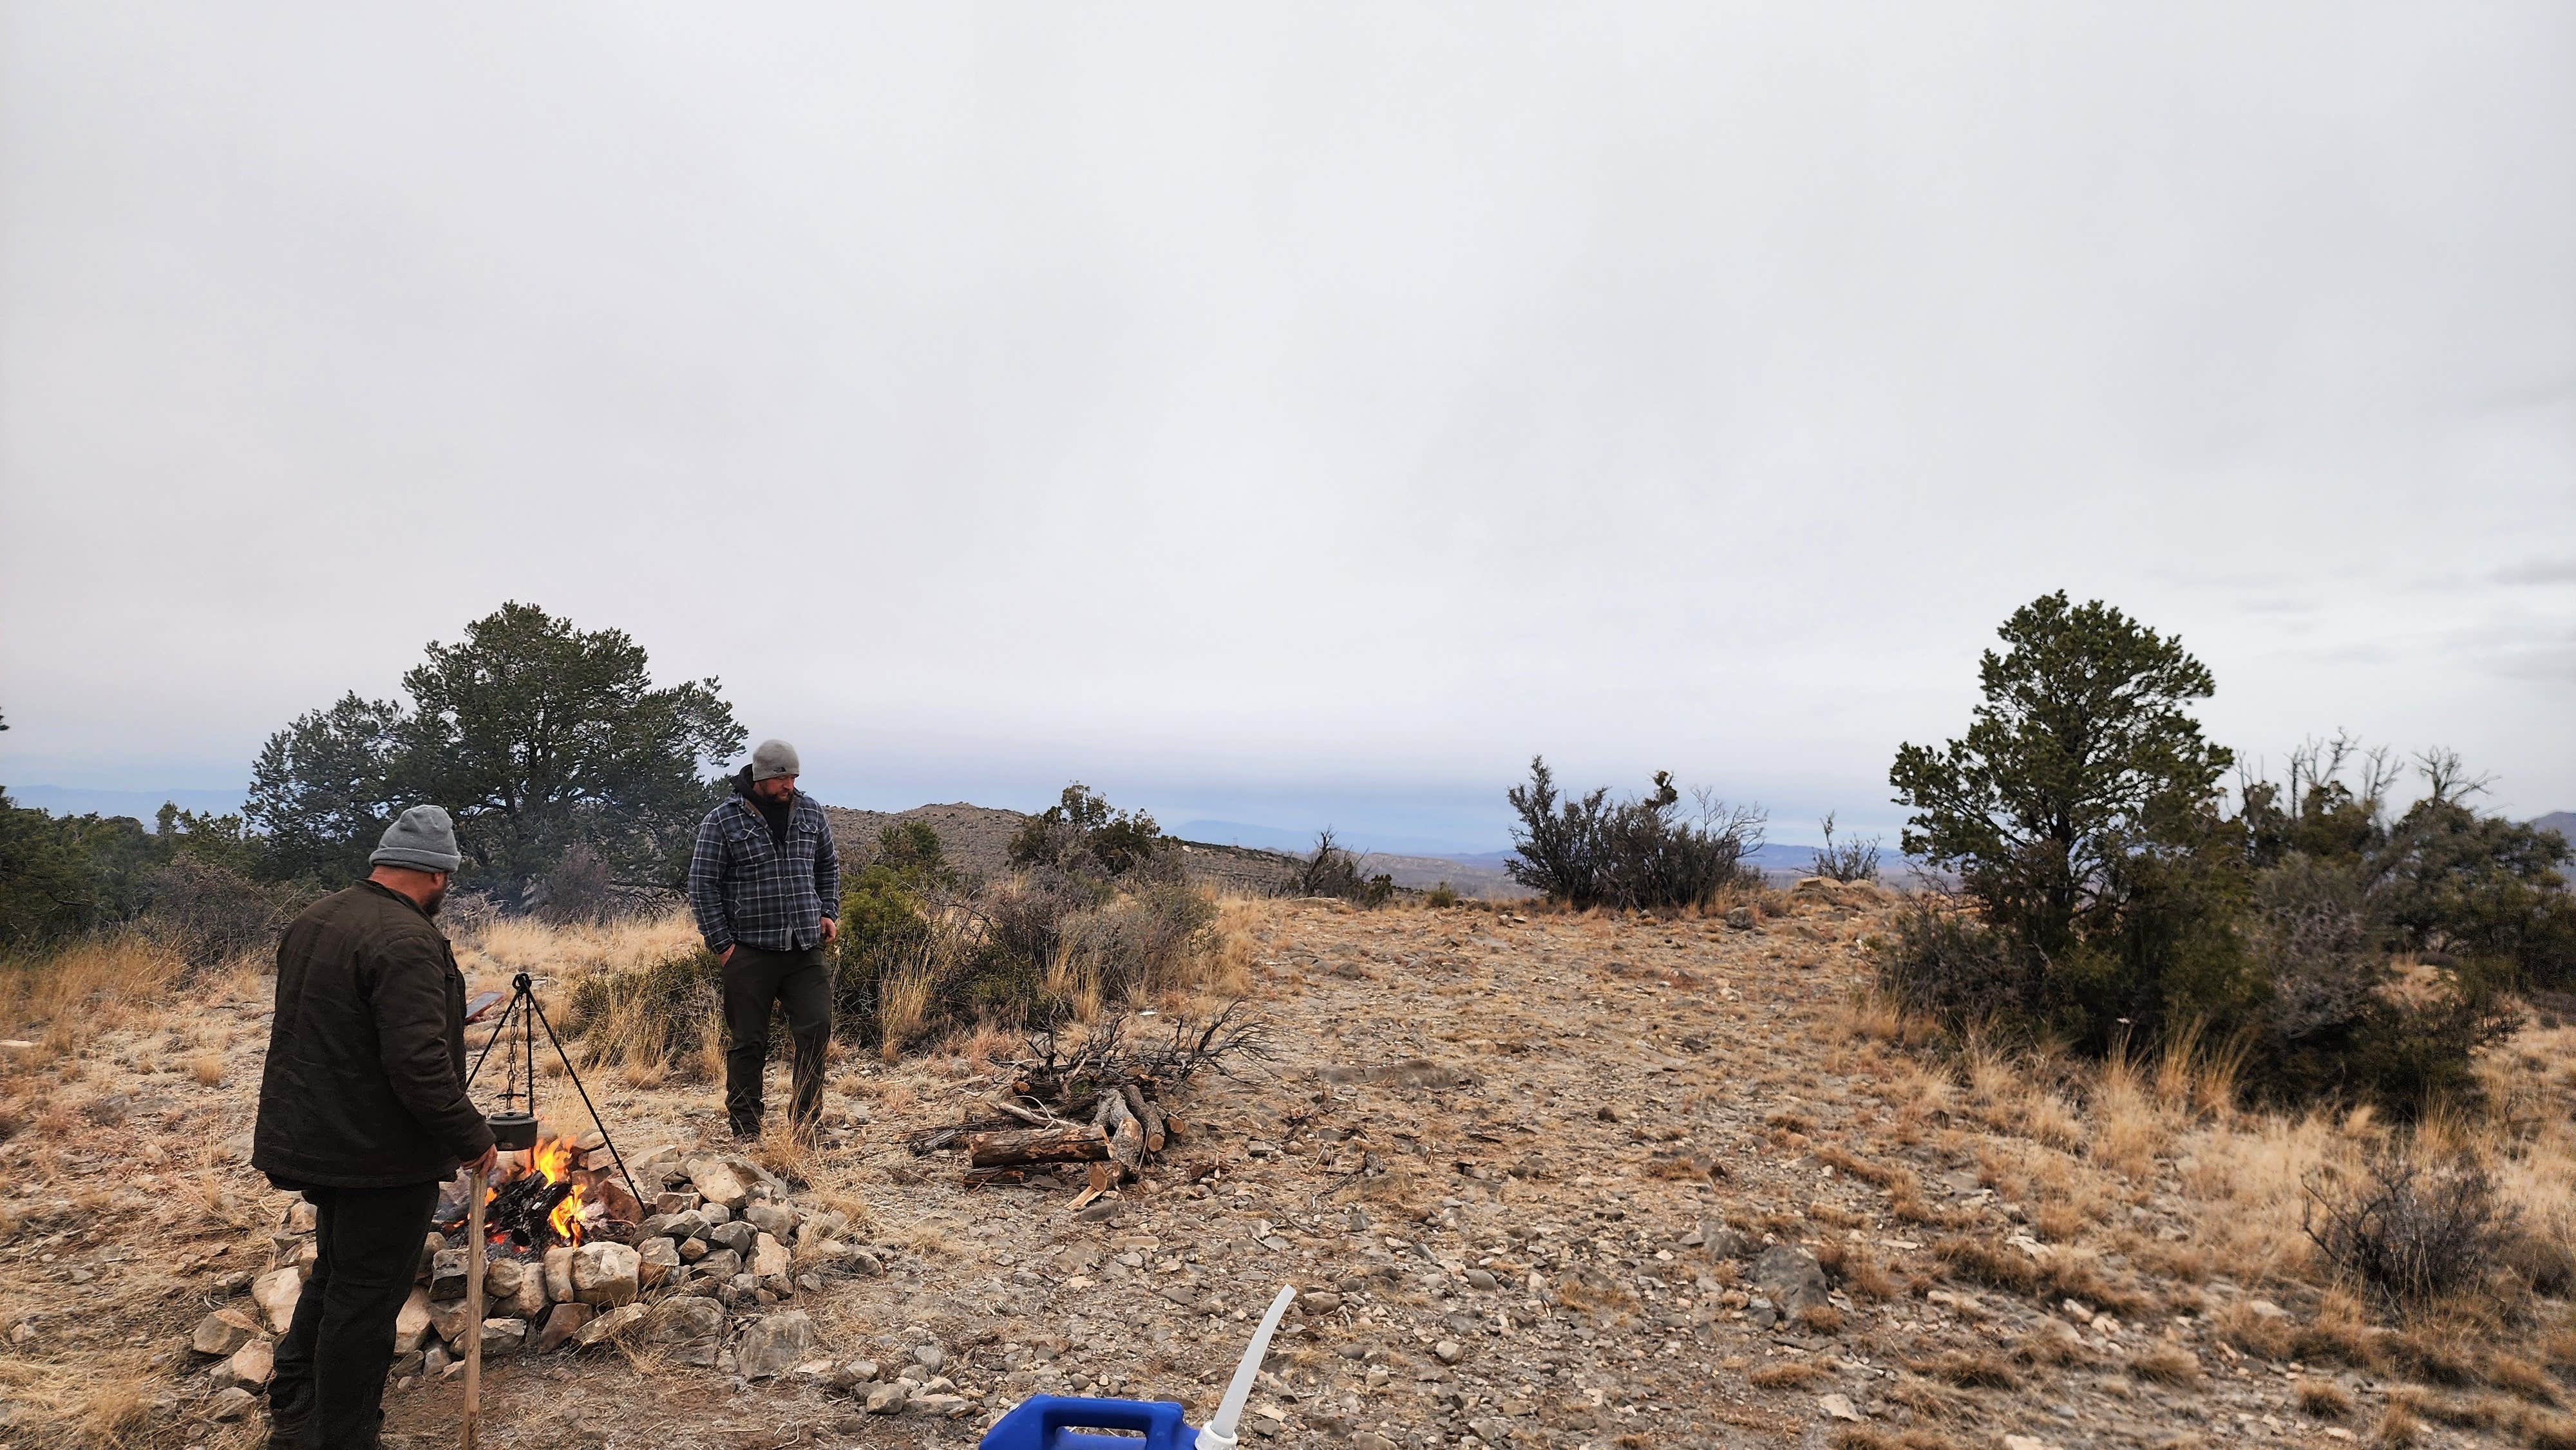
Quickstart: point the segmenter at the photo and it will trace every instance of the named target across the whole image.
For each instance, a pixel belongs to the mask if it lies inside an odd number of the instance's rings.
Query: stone
[[[1434,1347],[1434,1354],[1442,1363],[1452,1365],[1457,1364],[1463,1355],[1463,1348],[1458,1342],[1450,1340],[1441,1340]]]
[[[425,1376],[438,1377],[456,1361],[443,1344],[433,1343],[424,1350],[421,1371]]]
[[[542,1265],[507,1259],[494,1259],[487,1262],[485,1277],[486,1302],[497,1314],[529,1319],[540,1318],[547,1303]]]
[[[909,1397],[909,1387],[902,1381],[898,1380],[878,1386],[868,1392],[865,1402],[866,1412],[873,1415],[893,1415],[902,1413]]]
[[[1704,1220],[1694,1232],[1699,1240],[1698,1246],[1705,1247],[1713,1257],[1739,1260],[1751,1256],[1761,1250],[1759,1239],[1716,1220]]]
[[[1396,1442],[1383,1435],[1372,1431],[1358,1431],[1351,1436],[1349,1442],[1354,1450],[1397,1450]]]
[[[1464,1277],[1471,1287],[1481,1290],[1494,1290],[1497,1286],[1497,1280],[1491,1272],[1482,1268],[1471,1268],[1466,1271]]]
[[[2056,1445],[2033,1436],[2013,1434],[2007,1434],[2001,1437],[2004,1450],[2057,1450]]]
[[[650,1308],[640,1337],[644,1343],[666,1345],[712,1344],[722,1336],[725,1325],[724,1310],[714,1301],[700,1296],[684,1296],[664,1301]]]
[[[914,1395],[910,1401],[910,1407],[928,1415],[950,1418],[958,1418],[972,1411],[973,1404],[963,1397],[952,1393],[933,1392]]]
[[[856,1249],[849,1255],[849,1263],[852,1269],[863,1276],[881,1276],[885,1271],[884,1263],[876,1254],[865,1249]]]
[[[444,1300],[461,1299],[467,1291],[468,1250],[461,1248],[447,1248],[439,1251],[434,1257],[430,1283],[432,1298]]]
[[[676,1241],[676,1250],[683,1262],[693,1264],[703,1259],[713,1252],[712,1246],[701,1236]]]
[[[749,1199],[752,1179],[739,1172],[736,1163],[709,1155],[689,1158],[682,1165],[695,1190],[710,1203],[722,1205],[729,1209],[738,1209]]]
[[[1343,1299],[1339,1293],[1327,1290],[1305,1294],[1296,1302],[1302,1304],[1307,1312],[1319,1314],[1328,1314],[1336,1312],[1342,1307]]]
[[[431,1301],[427,1287],[416,1285],[398,1313],[395,1326],[395,1351],[399,1356],[419,1350],[431,1326]]]
[[[746,1220],[734,1220],[723,1224],[711,1226],[706,1233],[707,1240],[719,1248],[745,1255],[750,1254],[762,1232]]]
[[[639,1284],[645,1288],[656,1287],[678,1273],[682,1266],[680,1251],[671,1239],[651,1238],[636,1246],[639,1262]]]
[[[576,1298],[571,1276],[571,1265],[578,1250],[573,1246],[559,1245],[546,1250],[543,1261],[543,1275],[546,1295],[550,1302],[566,1302]]]
[[[573,1332],[576,1343],[585,1346],[599,1344],[628,1334],[645,1325],[652,1311],[641,1304],[628,1303],[597,1314]]]
[[[640,1291],[640,1259],[635,1249],[626,1245],[607,1242],[591,1242],[576,1247],[570,1267],[572,1298],[604,1308],[633,1303]]]
[[[913,1362],[932,1375],[936,1375],[945,1363],[944,1350],[937,1344],[927,1342],[916,1346],[912,1352]]]
[[[2246,1302],[2245,1308],[2256,1317],[2267,1320],[2280,1320],[2290,1317],[2287,1310],[2267,1299],[2257,1298]]]
[[[882,1368],[875,1360],[855,1359],[844,1363],[835,1370],[832,1380],[837,1388],[854,1389],[858,1386],[878,1381],[882,1376]]]
[[[732,1210],[722,1203],[705,1203],[697,1210],[703,1222],[710,1227],[731,1221],[733,1217]]]
[[[462,1352],[469,1326],[474,1322],[469,1315],[469,1307],[464,1300],[433,1301],[428,1306],[430,1326],[451,1351]]]
[[[810,1358],[815,1345],[815,1330],[810,1316],[800,1309],[773,1313],[750,1322],[734,1346],[739,1374],[752,1379],[770,1378],[784,1373]]]
[[[1755,914],[1750,906],[1737,906],[1726,912],[1725,923],[1729,928],[1737,930],[1751,930],[1755,924]]]
[[[313,1234],[318,1229],[318,1207],[310,1201],[300,1197],[289,1205],[285,1219],[285,1230],[291,1234]]]
[[[791,1271],[791,1256],[783,1244],[766,1232],[758,1234],[745,1270],[760,1280],[784,1279]]]
[[[762,1202],[747,1204],[741,1216],[760,1232],[784,1241],[792,1239],[801,1217],[795,1210],[784,1205]]]
[[[525,1320],[514,1317],[492,1317],[481,1320],[481,1337],[482,1353],[487,1359],[516,1353],[526,1346],[528,1338],[528,1325]]]
[[[252,1281],[250,1295],[259,1308],[263,1322],[271,1334],[284,1334],[289,1327],[305,1281],[305,1274],[299,1267],[287,1266],[262,1273]]]
[[[228,1306],[201,1317],[192,1335],[191,1348],[198,1354],[228,1358],[245,1343],[260,1332],[260,1326],[252,1312],[236,1306]]]
[[[1819,1412],[1830,1418],[1850,1422],[1860,1422],[1864,1418],[1847,1396],[1839,1393],[1831,1393],[1819,1397],[1817,1404]]]
[[[445,1237],[434,1231],[425,1233],[422,1251],[415,1273],[416,1280],[427,1284],[432,1274],[437,1254],[446,1248]]]
[[[688,1191],[669,1190],[656,1193],[652,1207],[657,1215],[676,1215],[696,1211],[704,1201],[701,1195]]]
[[[794,1243],[799,1249],[813,1247],[833,1240],[848,1227],[848,1215],[837,1211],[825,1210],[805,1215],[794,1231]]]
[[[740,1255],[729,1249],[712,1251],[702,1257],[694,1266],[693,1277],[704,1277],[720,1282],[726,1282],[743,1272],[743,1263]]]
[[[223,1378],[236,1385],[252,1388],[265,1385],[272,1376],[274,1361],[273,1342],[265,1338],[254,1338],[239,1346],[226,1361],[222,1373]]]
[[[537,1353],[550,1353],[573,1340],[578,1333],[596,1317],[598,1311],[593,1306],[577,1302],[556,1303],[547,1311],[535,1345]]]
[[[257,1402],[249,1391],[236,1385],[224,1388],[211,1398],[206,1409],[207,1418],[218,1422],[228,1423],[246,1419]]]
[[[1751,1282],[1783,1315],[1793,1315],[1808,1307],[1828,1302],[1828,1288],[1821,1268],[1814,1256],[1788,1245],[1772,1245],[1756,1258],[1751,1269]]]

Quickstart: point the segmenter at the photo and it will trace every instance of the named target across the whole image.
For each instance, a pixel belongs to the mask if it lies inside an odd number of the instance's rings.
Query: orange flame
[[[573,1143],[569,1139],[556,1138],[539,1142],[532,1155],[530,1168],[550,1182],[558,1183],[572,1180]],[[580,1214],[585,1198],[584,1188],[574,1180],[572,1190],[549,1214],[549,1226],[560,1243],[578,1244],[583,1236]]]

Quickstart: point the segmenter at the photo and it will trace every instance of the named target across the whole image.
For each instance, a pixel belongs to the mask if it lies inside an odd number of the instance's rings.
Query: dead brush
[[[2420,1307],[2442,1296],[2483,1289],[2500,1263],[2507,1246],[2517,1235],[2519,1215],[2513,1206],[2500,1201],[2487,1168],[2464,1152],[2433,1161],[2411,1150],[2377,1149],[2359,1176],[2318,1168],[2306,1176],[2301,1227],[2329,1264],[2384,1302],[2403,1311]]]
[[[1866,1244],[1849,1241],[1828,1241],[1817,1246],[1816,1258],[1826,1273],[1850,1291],[1865,1298],[1882,1302],[1901,1297],[1905,1286],[1881,1266]]]
[[[1801,1359],[1782,1360],[1760,1366],[1748,1372],[1747,1381],[1757,1389],[1796,1389],[1830,1379],[1839,1368],[1837,1363],[1828,1359]]]
[[[2049,1368],[2090,1363],[2094,1356],[2071,1326],[2050,1318],[2042,1321],[2017,1341],[2012,1351],[2012,1357],[2017,1363],[2034,1368]]]
[[[2018,1388],[2021,1379],[2011,1362],[2001,1355],[1987,1350],[1966,1351],[1947,1350],[1933,1356],[1905,1361],[1905,1368],[1917,1374],[1965,1389],[1993,1389],[2008,1390]]]
[[[2293,1386],[2294,1401],[2300,1410],[2313,1418],[2338,1421],[2347,1418],[2353,1410],[2353,1401],[2349,1393],[2333,1381],[2302,1377]]]
[[[2131,1357],[2126,1366],[2127,1372],[2134,1378],[2162,1384],[2181,1385],[2193,1383],[2199,1379],[2201,1371],[2198,1357],[2180,1344],[2165,1342],[2146,1347]]]

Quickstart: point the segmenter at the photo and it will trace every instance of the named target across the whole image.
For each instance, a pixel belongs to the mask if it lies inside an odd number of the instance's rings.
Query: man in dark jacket
[[[489,1170],[495,1157],[493,1134],[465,1091],[465,985],[448,944],[432,921],[460,858],[448,813],[434,805],[405,810],[370,857],[371,877],[314,904],[288,927],[278,948],[276,1004],[263,1078],[251,1163],[281,1188],[302,1192],[318,1209],[317,1258],[274,1359],[271,1447],[366,1450],[378,1444],[381,1393],[394,1348],[396,1318],[412,1287],[441,1184],[465,1161]]]
[[[820,1108],[825,1051],[831,1028],[832,976],[826,950],[837,936],[840,867],[827,819],[818,803],[794,787],[801,765],[792,746],[775,739],[762,742],[735,783],[736,794],[705,817],[696,839],[689,874],[689,900],[706,945],[722,962],[723,1005],[727,1024],[726,1107],[736,1137],[756,1137],[763,1118],[763,1075],[772,1002],[785,1004],[793,1048],[791,1122],[801,1131],[809,1129]]]

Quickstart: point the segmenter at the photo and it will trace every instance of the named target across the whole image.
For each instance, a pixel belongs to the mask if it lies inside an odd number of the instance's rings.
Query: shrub
[[[261,883],[203,857],[182,852],[144,879],[144,926],[170,942],[192,967],[218,963],[242,954],[272,951],[284,929],[314,896],[313,890],[290,883]]]
[[[1926,892],[1902,903],[1875,958],[1879,985],[1898,1003],[1959,1030],[1996,1022],[2031,1021],[2042,1015],[2034,990],[2046,979],[2018,944],[1980,922],[1962,903]]]
[[[888,979],[926,973],[933,953],[941,899],[956,890],[959,876],[947,865],[937,833],[922,821],[891,823],[881,831],[872,857],[845,879],[835,950],[835,1035],[870,1044],[882,1040],[881,993]]]
[[[2304,1183],[2303,1229],[2330,1263],[2383,1301],[2399,1307],[2415,1307],[2449,1293],[2484,1287],[2517,1231],[2517,1213],[2499,1201],[2485,1167],[2465,1155],[2434,1162],[2410,1150],[2377,1151],[2358,1180],[2312,1172]]]
[[[1434,908],[1444,909],[1455,906],[1460,901],[1460,895],[1448,881],[1444,879],[1436,883],[1424,896],[1424,903]]]
[[[1363,875],[1360,858],[1336,843],[1329,827],[1319,833],[1316,846],[1300,865],[1295,890],[1301,896],[1338,898],[1372,908],[1386,904],[1395,895],[1391,874]]]
[[[1522,823],[1513,838],[1517,856],[1505,867],[1515,880],[1573,908],[1670,909],[1707,906],[1731,885],[1760,884],[1759,874],[1742,859],[1760,842],[1764,817],[1759,807],[1731,807],[1705,792],[1696,793],[1697,819],[1684,818],[1670,772],[1657,772],[1650,795],[1612,804],[1606,787],[1579,797],[1561,797],[1543,758],[1533,758],[1530,783],[1512,788],[1506,796]]]
[[[1027,820],[1008,847],[1011,864],[1026,868],[1046,867],[1070,875],[1107,879],[1142,873],[1178,878],[1179,870],[1171,844],[1149,813],[1114,810],[1104,798],[1077,781],[1065,787],[1057,804]]]
[[[1835,814],[1829,813],[1820,824],[1825,843],[1813,856],[1813,874],[1840,882],[1877,881],[1880,875],[1880,838],[1874,836],[1837,845],[1835,841]]]
[[[540,918],[554,925],[596,925],[615,915],[618,906],[608,862],[589,845],[576,843],[536,878],[526,900]]]
[[[716,1062],[723,1024],[720,965],[713,953],[696,946],[631,971],[594,973],[577,982],[561,1030],[580,1044],[584,1066],[696,1070],[703,1072]]]

